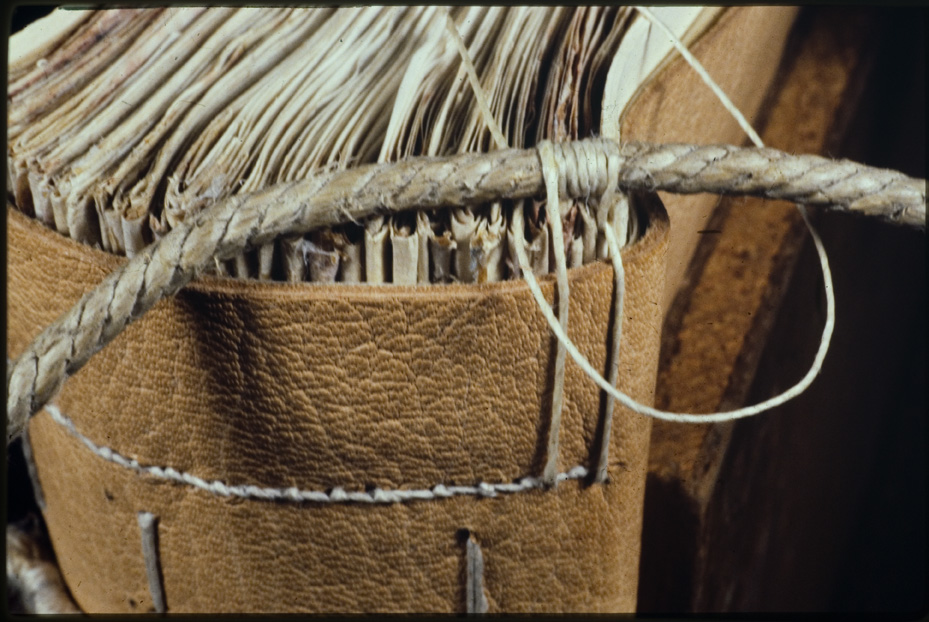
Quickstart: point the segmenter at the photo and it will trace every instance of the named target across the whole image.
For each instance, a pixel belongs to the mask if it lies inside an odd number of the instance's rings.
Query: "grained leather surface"
[[[524,282],[424,287],[278,284],[205,278],[160,304],[111,343],[68,382],[56,402],[86,436],[144,464],[168,466],[227,483],[310,489],[429,488],[435,485],[507,482],[542,471],[555,343]],[[142,476],[100,459],[42,412],[30,424],[30,436],[47,505],[46,520],[61,569],[79,606],[91,612],[147,611],[151,605],[135,513],[146,510],[159,517],[159,544],[168,611],[463,611],[465,596],[465,549],[456,532],[468,528],[483,551],[489,611],[631,611],[635,608],[642,507],[650,421],[618,407],[614,423],[608,485],[568,481],[552,491],[535,491],[489,499],[466,497],[388,505],[306,504],[226,499],[196,488]],[[15,357],[36,334],[123,260],[70,241],[8,208],[8,355]],[[627,284],[619,385],[637,399],[650,403],[654,392],[668,223],[656,198],[647,235],[624,253]],[[604,369],[612,291],[612,268],[602,262],[571,270],[571,337],[596,368]],[[559,470],[595,463],[600,392],[569,358],[567,366]],[[547,277],[541,286],[551,300],[554,281]]]

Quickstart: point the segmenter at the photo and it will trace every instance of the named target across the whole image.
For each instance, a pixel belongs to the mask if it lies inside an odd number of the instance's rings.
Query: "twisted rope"
[[[702,146],[681,144],[653,145],[645,143],[630,143],[622,149],[623,169],[620,175],[620,185],[628,189],[662,190],[684,194],[707,192],[726,195],[748,195],[772,199],[778,199],[836,210],[853,212],[924,230],[926,226],[926,180],[911,178],[897,171],[873,168],[848,160],[835,160],[813,155],[792,155],[770,148],[742,148],[725,145]]]
[[[545,189],[538,151],[510,149],[484,154],[466,154],[442,158],[413,158],[391,164],[369,165],[347,170],[321,172],[307,179],[220,201],[154,243],[105,278],[102,283],[40,334],[12,365],[7,374],[8,444],[21,433],[28,419],[55,395],[65,381],[125,328],[163,298],[173,295],[211,263],[214,257],[223,260],[287,233],[300,233],[381,213],[479,204],[493,200],[544,197]],[[747,194],[860,213],[913,227],[925,229],[926,183],[895,172],[814,156],[793,156],[771,149],[666,144],[629,143],[621,148],[611,140],[597,139],[571,143],[557,150],[556,160],[568,152],[584,151],[595,166],[605,166],[616,157],[620,163],[617,184],[623,190],[660,190],[681,193]],[[584,178],[567,184],[570,199],[602,193],[603,189],[584,187]]]

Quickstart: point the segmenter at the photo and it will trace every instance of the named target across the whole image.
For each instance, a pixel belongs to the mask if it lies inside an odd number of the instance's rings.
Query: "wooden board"
[[[830,253],[838,299],[838,329],[822,375],[806,395],[759,418],[728,424],[693,426],[655,422],[646,500],[639,598],[640,612],[828,610],[842,606],[841,586],[861,583],[842,566],[856,554],[859,513],[871,503],[873,472],[881,459],[879,439],[894,427],[881,417],[881,405],[901,391],[924,403],[925,391],[906,372],[912,359],[924,362],[913,325],[925,316],[924,269],[925,235],[846,216],[817,218]],[[785,389],[805,374],[817,346],[824,316],[821,276],[797,212],[791,204],[739,199],[722,201],[707,226],[702,243],[667,318],[656,402],[661,408],[686,412],[716,412],[759,401]],[[866,88],[886,20],[877,9],[807,9],[797,23],[761,135],[770,146],[789,151],[838,155]],[[877,322],[898,306],[902,315],[878,328]],[[910,400],[897,410],[917,423]],[[867,161],[865,150],[846,154]]]

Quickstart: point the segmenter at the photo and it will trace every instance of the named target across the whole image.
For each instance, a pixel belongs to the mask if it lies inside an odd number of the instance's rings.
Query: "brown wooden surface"
[[[639,603],[642,612],[713,611],[808,611],[854,609],[894,609],[893,592],[903,600],[902,610],[915,608],[920,562],[925,582],[925,537],[913,523],[925,516],[925,480],[907,478],[894,489],[923,496],[923,502],[897,503],[887,515],[876,510],[889,474],[909,474],[922,461],[925,352],[924,234],[851,217],[830,215],[817,219],[831,259],[838,302],[836,336],[821,377],[805,395],[773,412],[731,424],[692,426],[655,422],[645,512]],[[709,413],[759,401],[786,389],[804,374],[816,350],[825,314],[821,276],[809,241],[793,205],[747,199],[721,201],[667,320],[656,402],[666,409]],[[876,81],[887,72],[889,42],[894,43],[906,18],[875,9],[807,9],[798,22],[761,135],[769,145],[782,149],[854,157],[873,165],[904,166],[873,161],[874,145],[864,144],[869,131],[888,137],[873,121],[901,114],[874,106],[874,92],[907,85],[912,103],[914,67],[887,86]],[[885,529],[890,515],[913,537],[912,547],[870,531]],[[882,576],[868,560],[906,569],[908,590]],[[924,117],[921,134],[897,128],[921,149],[925,149]],[[924,31],[910,25],[908,36],[924,49]],[[924,162],[909,172],[924,177]]]

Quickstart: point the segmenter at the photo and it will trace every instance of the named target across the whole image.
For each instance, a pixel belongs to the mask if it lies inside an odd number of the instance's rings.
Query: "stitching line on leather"
[[[99,446],[76,429],[72,420],[62,413],[56,405],[48,404],[45,408],[54,421],[65,428],[97,456],[105,460],[146,475],[192,486],[218,496],[280,501],[328,503],[348,503],[389,504],[410,501],[432,501],[458,496],[473,496],[493,498],[501,494],[512,494],[547,488],[541,477],[526,476],[510,483],[491,483],[481,482],[474,486],[447,486],[440,483],[428,489],[386,489],[376,488],[370,491],[347,491],[338,486],[328,491],[300,489],[296,487],[284,488],[262,487],[250,484],[240,485],[230,485],[218,480],[209,481],[188,473],[178,471],[174,468],[140,464],[137,460],[126,457],[107,447]],[[568,471],[556,474],[556,480],[560,482],[586,478],[589,469],[579,464]]]
[[[466,614],[483,614],[488,612],[488,602],[484,590],[484,560],[480,546],[471,533],[466,542]]]
[[[144,511],[138,511],[137,517],[141,538],[141,545],[152,604],[156,613],[166,613],[166,603],[158,543],[158,519],[154,514]]]

